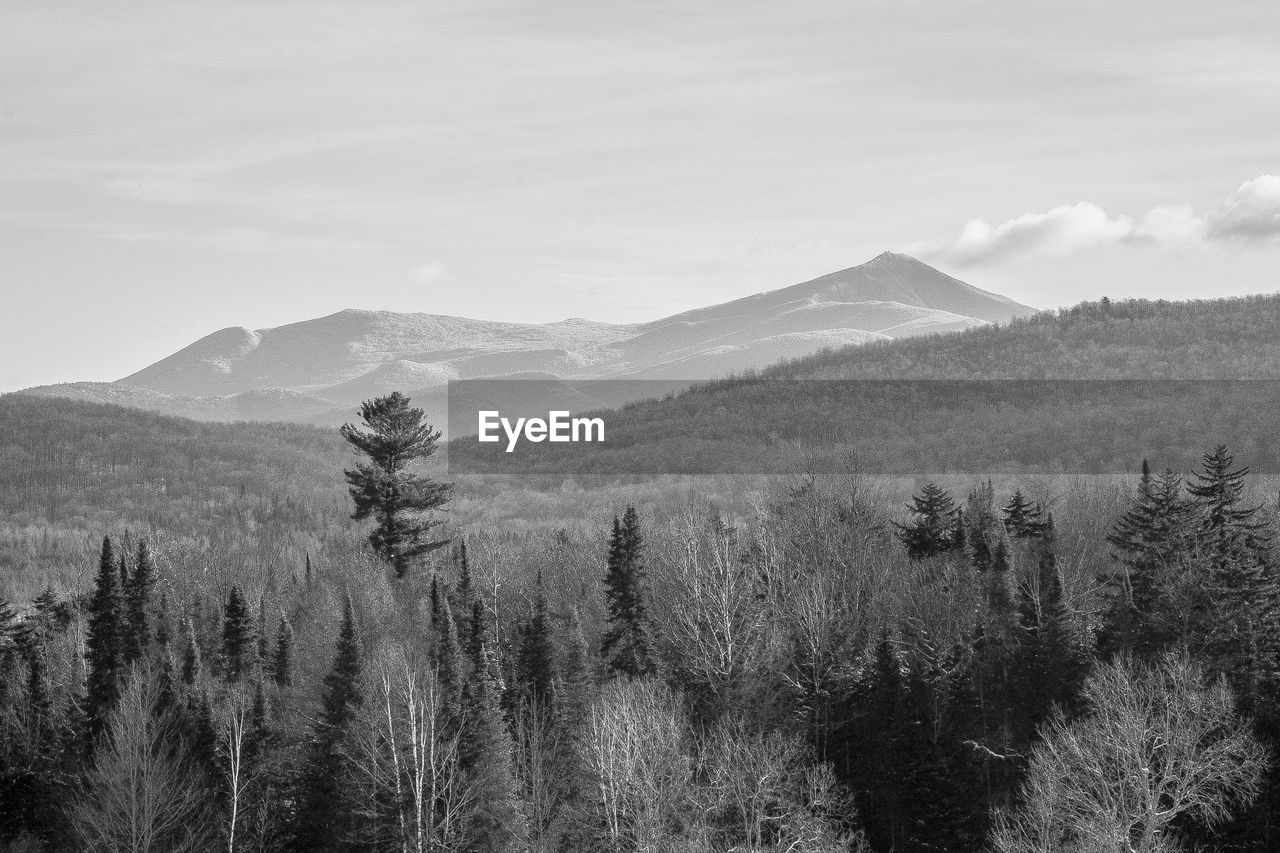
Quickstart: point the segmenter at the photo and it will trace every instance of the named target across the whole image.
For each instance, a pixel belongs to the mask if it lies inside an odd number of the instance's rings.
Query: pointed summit
[[[778,295],[798,296],[806,293],[812,298],[841,302],[894,302],[921,308],[933,309],[990,322],[1008,322],[1011,318],[1032,315],[1036,310],[1005,297],[981,289],[948,275],[909,255],[887,251],[861,265],[827,275],[774,293]]]

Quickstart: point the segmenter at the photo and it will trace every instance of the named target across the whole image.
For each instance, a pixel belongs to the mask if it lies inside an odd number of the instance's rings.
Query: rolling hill
[[[787,468],[778,456],[788,447],[853,449],[871,469],[900,474],[925,471],[1111,472],[1129,470],[1146,455],[1156,464],[1185,467],[1212,443],[1227,441],[1262,470],[1280,472],[1280,443],[1273,413],[1280,408],[1280,299],[1280,295],[1190,302],[1102,301],[947,336],[883,342],[828,351],[777,365],[756,376],[703,383],[669,398],[637,402],[608,418],[605,444],[526,444],[515,454],[462,437],[451,443],[451,464],[465,471],[536,474],[768,473]]]

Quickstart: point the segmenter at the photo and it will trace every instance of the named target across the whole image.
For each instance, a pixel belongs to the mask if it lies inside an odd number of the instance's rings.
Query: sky
[[[223,326],[271,327],[357,307],[542,323],[572,317],[632,323],[791,284],[864,262],[885,250],[905,251],[971,283],[1043,309],[1106,296],[1193,298],[1280,291],[1280,3],[1237,0],[1231,3],[1022,0],[680,0],[270,0],[137,0],[127,3],[0,0],[0,391],[53,382],[118,379]]]

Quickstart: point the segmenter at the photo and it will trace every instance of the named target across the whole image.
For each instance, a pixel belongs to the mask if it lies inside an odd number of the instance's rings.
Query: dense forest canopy
[[[752,853],[1265,850],[1280,847],[1280,571],[1274,551],[1278,507],[1272,486],[1246,470],[1262,449],[1207,444],[1169,471],[1131,458],[1132,474],[1088,480],[1043,473],[896,479],[869,476],[851,459],[761,481],[728,512],[708,492],[619,478],[594,491],[571,481],[493,477],[456,489],[446,547],[417,555],[401,576],[366,543],[370,522],[353,522],[341,472],[351,461],[339,435],[296,426],[199,424],[119,409],[12,395],[1,399],[0,682],[0,843],[13,850],[195,850]],[[957,336],[814,357],[806,376],[845,364],[954,364],[993,376],[1040,348],[1142,376],[1141,361],[1199,369],[1223,347],[1219,376],[1259,376],[1274,355],[1275,298],[1183,305],[1155,303],[1095,304]],[[574,508],[576,526],[467,525],[469,506],[490,501],[529,517],[556,501]],[[981,372],[986,345],[1002,355]]]

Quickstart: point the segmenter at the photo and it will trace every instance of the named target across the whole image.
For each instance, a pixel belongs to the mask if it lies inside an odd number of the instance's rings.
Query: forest
[[[1278,517],[1226,446],[1209,447],[1192,470],[1141,473],[1122,485],[1037,481],[1005,493],[977,478],[961,493],[924,481],[905,507],[889,502],[876,480],[854,470],[803,474],[779,482],[752,512],[730,517],[697,496],[667,506],[621,506],[600,530],[465,533],[440,523],[450,489],[399,464],[379,469],[380,436],[412,434],[409,457],[430,455],[439,436],[424,425],[378,433],[379,412],[365,407],[372,432],[343,431],[371,460],[346,471],[356,514],[294,554],[195,567],[170,539],[128,530],[104,530],[79,587],[51,587],[0,607],[0,835],[9,850],[828,851],[1262,850],[1275,846],[1280,641],[1274,628],[1280,592],[1270,545]],[[408,515],[400,518],[377,483],[396,478]]]
[[[114,407],[8,394],[0,407],[0,851],[359,851],[804,853],[930,851],[1254,851],[1280,847],[1280,589],[1273,543],[1280,515],[1275,482],[1248,469],[1269,470],[1268,445],[1188,433],[1177,453],[1107,461],[1132,473],[1080,479],[1033,465],[1003,472],[878,475],[853,455],[794,465],[786,475],[746,478],[446,476],[425,460],[439,439],[418,415],[400,425],[420,462],[379,468],[379,426],[417,410],[363,409],[368,432],[267,424],[202,424]],[[800,379],[1024,377],[1033,352],[1092,359],[1093,374],[1239,379],[1265,375],[1280,303],[1270,298],[1194,304],[1098,303],[944,338],[829,353],[767,372],[760,381]],[[989,413],[981,432],[961,422],[946,440],[981,459],[1007,437]],[[1184,425],[1140,420],[1158,451]],[[709,386],[717,394],[754,385],[749,376]],[[1041,358],[1049,376],[1076,367]]]

